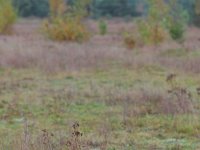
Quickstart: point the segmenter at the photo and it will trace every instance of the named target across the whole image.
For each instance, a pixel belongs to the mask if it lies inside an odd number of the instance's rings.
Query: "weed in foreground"
[[[67,146],[69,149],[70,150],[81,150],[82,148],[81,149],[82,145],[80,139],[81,138],[83,134],[79,131],[79,123],[77,122],[75,122],[72,127],[73,131],[72,129],[72,134],[71,138],[67,141]]]
[[[28,122],[25,118],[24,122],[24,126],[23,131],[18,137],[18,138],[9,139],[8,142],[0,143],[0,146],[1,150],[13,149],[14,150],[65,150],[63,149],[72,150],[79,150],[88,149],[88,146],[81,141],[81,138],[83,134],[79,131],[79,123],[74,123],[72,127],[71,135],[67,136],[59,133],[59,134],[51,132],[46,129],[41,130],[41,134],[37,135],[32,134],[32,132],[30,128],[30,122]]]

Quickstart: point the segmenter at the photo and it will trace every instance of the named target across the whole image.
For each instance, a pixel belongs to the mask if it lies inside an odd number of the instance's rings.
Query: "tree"
[[[42,17],[47,16],[49,11],[49,5],[48,0],[13,0],[13,3],[17,10],[19,15],[23,17],[35,16]]]
[[[194,19],[194,23],[198,26],[200,26],[200,0],[196,0],[195,3],[195,8],[194,6],[195,11],[195,15],[193,16],[195,16]]]
[[[11,28],[14,23],[16,19],[16,15],[17,16],[15,11],[10,0],[0,0],[0,33],[6,34],[11,32]]]
[[[200,15],[200,0],[196,0],[195,7],[195,13],[198,15]]]
[[[119,17],[128,16],[134,16],[138,15],[137,11],[136,10],[136,4],[141,1],[137,0],[93,0],[92,5],[92,12],[95,17],[104,16],[115,16]]]
[[[50,8],[50,14],[49,19],[45,20],[44,24],[43,25],[43,30],[44,32],[50,39],[60,41],[72,41],[81,42],[88,39],[89,37],[89,33],[86,28],[84,24],[82,22],[83,17],[85,17],[85,13],[83,12],[85,9],[85,5],[89,2],[88,0],[84,0],[84,4],[82,0],[77,0],[75,4],[70,6],[63,0],[49,0]]]

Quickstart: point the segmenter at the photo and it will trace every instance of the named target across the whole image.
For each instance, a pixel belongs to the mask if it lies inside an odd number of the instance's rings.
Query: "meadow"
[[[200,150],[200,36],[200,29],[192,26],[187,27],[184,42],[179,43],[169,39],[158,45],[151,45],[139,46],[131,50],[126,48],[121,35],[125,31],[129,31],[135,27],[133,23],[119,19],[107,20],[108,33],[104,35],[99,35],[98,22],[93,20],[88,19],[84,21],[92,35],[90,39],[84,43],[68,42],[59,42],[53,41],[45,37],[40,29],[42,20],[37,19],[19,19],[14,26],[12,35],[0,35],[0,149],[5,150],[113,150]]]

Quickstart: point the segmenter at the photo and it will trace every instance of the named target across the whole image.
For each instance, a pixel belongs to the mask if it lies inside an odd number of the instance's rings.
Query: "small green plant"
[[[99,32],[101,35],[105,35],[107,32],[107,25],[105,21],[104,20],[100,20],[99,23]]]
[[[0,0],[0,33],[3,34],[9,34],[11,32],[11,28],[14,23],[16,20],[16,13],[14,9],[10,0]]]
[[[150,31],[150,27],[147,23],[146,21],[142,20],[138,20],[137,22],[137,26],[138,32],[140,36],[140,38],[143,44],[151,43],[150,42],[150,35],[151,37]]]
[[[185,30],[183,24],[179,23],[174,23],[176,24],[172,24],[169,29],[169,32],[172,39],[177,41],[178,40],[184,39],[183,38]]]

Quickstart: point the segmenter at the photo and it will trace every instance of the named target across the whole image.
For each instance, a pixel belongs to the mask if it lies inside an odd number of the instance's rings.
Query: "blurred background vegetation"
[[[126,17],[133,16],[139,16],[145,14],[147,8],[148,8],[146,4],[147,0],[91,0],[91,3],[88,5],[87,10],[89,11],[90,17],[97,18],[104,16],[109,17],[121,17],[128,16]],[[25,17],[35,16],[40,17],[45,17],[49,15],[49,7],[48,0],[13,0],[13,4],[17,9],[20,16]],[[187,10],[190,16],[190,21],[192,21],[196,22],[198,17],[199,17],[199,11],[197,10],[199,6],[199,0],[178,0],[182,7],[186,10]],[[66,2],[67,3],[73,5],[78,0],[65,0]]]
[[[47,37],[52,39],[61,41],[65,40],[70,41],[84,41],[90,37],[90,35],[82,21],[86,18],[101,19],[111,19],[115,17],[122,18],[128,21],[133,18],[137,18],[137,33],[130,34],[130,33],[124,35],[125,37],[125,43],[129,47],[134,47],[139,44],[139,45],[150,44],[157,44],[162,42],[170,36],[174,41],[183,42],[185,29],[188,24],[192,24],[200,26],[200,0],[130,0],[62,0],[13,0],[13,5],[17,12],[19,17],[35,17],[48,18],[44,24],[43,30]],[[104,21],[100,21],[99,26],[100,34],[104,35],[107,31],[107,25]],[[8,26],[7,22],[11,24],[13,23],[4,15],[2,17],[5,21],[3,29]],[[10,17],[12,21],[16,20],[11,15]],[[139,41],[144,41],[141,43],[137,42]],[[3,11],[1,11],[3,15]]]
[[[199,76],[200,72],[200,29],[193,24],[200,26],[200,0],[0,0],[0,127],[0,150],[56,150],[60,149],[79,150],[78,145],[104,150],[121,150],[146,149],[153,150],[157,149],[164,150],[200,150],[199,138],[200,134],[200,80]],[[76,121],[80,122],[80,130],[84,134],[80,143],[72,139],[79,139],[71,135],[80,131],[75,129],[68,129],[69,126],[77,125]],[[75,148],[73,148],[73,141],[75,141]],[[54,136],[48,137],[53,132]]]
[[[126,17],[126,18],[134,16],[139,16],[143,15],[147,12],[146,10],[148,9],[147,0],[89,0],[91,1],[87,7],[87,9],[90,15],[90,17],[94,18],[105,17]],[[13,3],[17,10],[19,15],[23,17],[28,17],[32,16],[41,17],[45,17],[49,15],[49,5],[48,0],[14,0]],[[178,0],[182,7],[189,13],[190,17],[190,22],[195,22],[193,23],[200,25],[199,20],[200,16],[199,12],[200,8],[199,0]],[[68,4],[73,5],[78,1],[76,0],[65,0]]]

